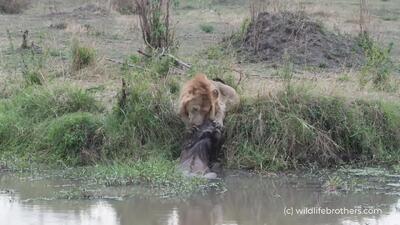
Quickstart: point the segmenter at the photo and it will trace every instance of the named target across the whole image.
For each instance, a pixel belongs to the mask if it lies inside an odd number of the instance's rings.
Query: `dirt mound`
[[[243,56],[245,61],[258,62],[281,63],[283,59],[288,59],[296,65],[309,66],[331,69],[337,69],[345,67],[356,67],[360,66],[363,60],[363,51],[358,45],[354,38],[338,34],[325,30],[321,24],[314,21],[303,13],[299,13],[285,12],[277,14],[272,14],[265,12],[259,14],[255,22],[250,23],[242,38],[237,38],[233,44],[238,50],[240,56]]]

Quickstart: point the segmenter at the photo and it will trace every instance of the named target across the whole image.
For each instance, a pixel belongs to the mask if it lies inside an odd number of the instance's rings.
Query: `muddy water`
[[[81,200],[67,200],[57,197],[77,187],[77,183],[60,179],[37,179],[23,178],[8,174],[0,174],[0,225],[42,225],[76,225],[80,224],[113,225],[154,225],[158,224],[175,225],[241,224],[246,225],[270,225],[345,224],[367,224],[400,225],[400,195],[395,183],[390,185],[396,188],[373,187],[360,191],[351,191],[346,193],[326,192],[318,179],[290,178],[263,178],[230,176],[226,178],[227,191],[221,194],[211,193],[207,196],[197,197],[184,201],[137,197],[127,198],[113,198],[112,194],[121,196],[133,190],[128,188],[105,189],[103,199]],[[332,212],[328,215],[321,215],[321,209],[329,210],[336,209],[336,213]],[[309,215],[301,215],[300,210],[308,207]],[[369,210],[359,214],[357,210]],[[354,210],[353,214],[348,210]]]

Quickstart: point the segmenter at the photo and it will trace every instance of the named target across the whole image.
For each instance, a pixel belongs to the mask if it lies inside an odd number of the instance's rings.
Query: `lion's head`
[[[198,74],[191,80],[186,83],[182,89],[180,97],[180,102],[179,111],[181,118],[185,121],[187,125],[192,126],[199,126],[207,119],[213,120],[218,109],[218,103],[219,93],[217,88],[213,84],[204,74]]]

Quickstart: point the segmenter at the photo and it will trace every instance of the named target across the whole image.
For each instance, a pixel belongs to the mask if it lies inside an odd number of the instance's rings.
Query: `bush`
[[[15,14],[21,13],[23,10],[27,8],[30,3],[30,0],[0,0],[0,13]]]
[[[203,32],[208,33],[213,33],[214,29],[215,28],[211,25],[206,24],[202,24],[201,26],[200,24],[200,28]]]
[[[98,117],[94,114],[77,112],[77,113],[68,114],[50,121],[48,126],[46,126],[46,133],[42,139],[42,144],[41,148],[45,149],[49,152],[51,152],[50,157],[54,157],[62,160],[69,165],[86,164],[94,162],[99,160],[101,156],[101,150],[103,139],[103,134],[102,123]]]
[[[395,67],[393,62],[391,58],[391,53],[393,46],[393,42],[387,47],[382,47],[369,36],[368,33],[362,33],[359,38],[359,44],[364,50],[366,57],[366,63],[362,69],[360,83],[363,87],[366,83],[371,82],[377,89],[384,89],[388,87],[393,71]]]
[[[96,53],[94,49],[89,47],[83,46],[82,46],[78,43],[80,42],[74,41],[72,45],[72,69],[76,71],[94,63],[95,61]]]
[[[151,49],[171,49],[176,47],[177,45],[172,27],[170,25],[170,14],[171,0],[162,1],[160,0],[135,0],[136,7],[139,17],[143,40],[146,45]]]

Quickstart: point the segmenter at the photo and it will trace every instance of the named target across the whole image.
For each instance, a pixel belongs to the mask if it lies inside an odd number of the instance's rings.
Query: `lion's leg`
[[[219,104],[219,110],[216,111],[214,117],[212,118],[210,118],[221,126],[223,126],[223,121],[225,117],[226,106],[225,106],[224,102],[221,101],[217,104]]]
[[[230,86],[217,81],[213,81],[214,84],[218,89],[220,93],[220,99],[222,103],[223,103],[225,107],[224,106],[225,111],[229,111],[233,108],[239,104],[240,100],[239,96],[236,91],[235,89]]]

